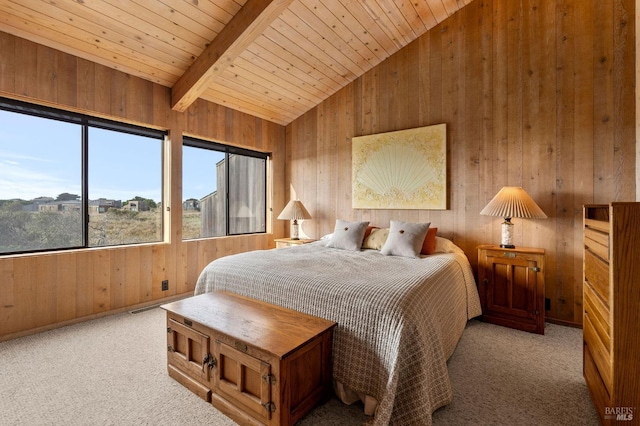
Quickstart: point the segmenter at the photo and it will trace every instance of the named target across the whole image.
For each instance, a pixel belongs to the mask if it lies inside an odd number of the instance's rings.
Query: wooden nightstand
[[[495,245],[480,245],[478,249],[478,283],[484,321],[526,331],[544,334],[545,309],[544,300],[545,283],[544,278],[544,260],[545,250],[537,248],[522,248],[508,249]]]
[[[296,245],[300,245],[310,243],[316,241],[315,239],[305,239],[293,240],[290,238],[280,238],[274,240],[276,244],[276,248],[281,248],[288,247]]]

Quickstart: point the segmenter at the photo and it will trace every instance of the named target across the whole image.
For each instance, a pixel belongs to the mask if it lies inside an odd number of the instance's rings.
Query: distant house
[[[124,210],[134,211],[136,212],[147,211],[149,210],[149,206],[147,201],[145,200],[131,200],[127,202],[128,203],[121,208]]]
[[[121,208],[122,204],[121,200],[117,200],[101,198],[97,200],[93,200],[89,202],[89,214],[96,214],[105,213],[111,208]]]
[[[48,211],[59,212],[80,211],[82,208],[82,202],[79,200],[55,201],[51,201],[38,204],[34,201],[34,206],[37,205],[37,211],[42,212]],[[99,214],[104,213],[111,208],[120,208],[123,203],[119,200],[112,200],[101,198],[101,199],[89,201],[89,214]],[[32,211],[36,211],[35,207]]]
[[[38,211],[41,212],[49,211],[58,212],[63,212],[80,211],[82,208],[82,202],[79,200],[68,200],[66,201],[56,201],[45,203],[38,205]]]
[[[55,198],[49,197],[40,197],[33,199],[30,204],[23,205],[22,209],[25,211],[40,211],[39,208],[40,205],[53,202]]]
[[[190,200],[185,200],[182,204],[183,207],[183,211],[199,211],[200,209],[200,201],[195,199],[188,199]]]

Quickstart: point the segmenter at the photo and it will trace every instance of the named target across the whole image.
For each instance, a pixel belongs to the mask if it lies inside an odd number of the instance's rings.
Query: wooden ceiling
[[[195,99],[200,98],[282,124],[286,125],[442,21],[473,0],[144,0],[1,0],[0,5],[0,30],[154,82],[172,88],[172,108],[183,112]]]

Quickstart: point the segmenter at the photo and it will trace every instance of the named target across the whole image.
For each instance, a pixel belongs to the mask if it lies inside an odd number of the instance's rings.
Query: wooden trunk
[[[238,423],[245,425],[290,425],[295,423],[317,403],[331,395],[331,366],[332,332],[336,323],[277,306],[225,292],[214,292],[193,297],[161,306],[167,311],[168,353],[167,359],[169,375]]]

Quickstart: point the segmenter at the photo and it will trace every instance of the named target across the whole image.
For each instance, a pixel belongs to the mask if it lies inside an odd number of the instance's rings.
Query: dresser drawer
[[[610,352],[609,352],[597,333],[588,313],[585,311],[583,322],[583,331],[584,345],[588,350],[593,363],[596,367],[600,377],[607,390],[608,394],[610,394],[612,390],[612,368]]]
[[[597,296],[589,283],[585,281],[584,286],[584,295],[583,299],[585,315],[589,315],[589,320],[594,329],[594,330],[609,353],[611,352],[611,329],[610,312],[601,299]]]
[[[589,250],[585,250],[584,255],[584,270],[585,280],[592,286],[594,291],[602,300],[607,307],[609,307],[610,295],[610,276],[609,264],[594,254]]]
[[[504,259],[504,263],[510,264],[515,263],[520,263],[525,265],[530,261],[538,261],[542,257],[540,253],[532,253],[525,251],[511,250],[513,249],[507,250],[498,248],[494,249],[482,249],[486,251],[486,257],[497,263],[501,263],[500,259]]]
[[[600,231],[586,228],[584,230],[584,245],[590,250],[598,256],[605,260],[609,261],[609,235]]]
[[[610,406],[610,395],[591,354],[589,346],[585,343],[583,353],[583,374],[597,411],[602,421],[605,408]]]

